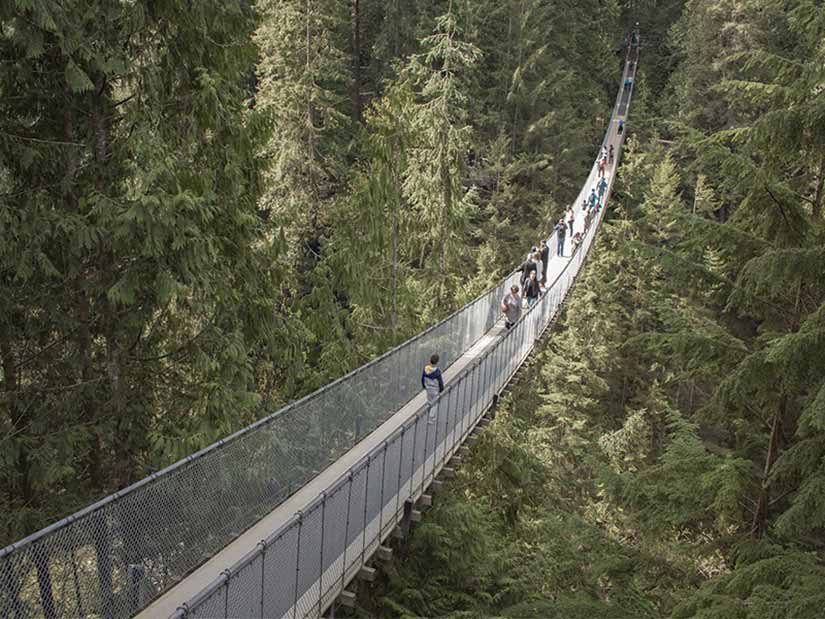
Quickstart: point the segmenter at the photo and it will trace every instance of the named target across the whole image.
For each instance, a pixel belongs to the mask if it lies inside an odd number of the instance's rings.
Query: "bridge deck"
[[[175,586],[157,599],[136,616],[142,619],[152,619],[171,616],[185,603],[190,601],[217,579],[220,575],[247,555],[264,539],[293,519],[296,513],[305,508],[419,412],[427,400],[423,390],[385,422],[294,494]],[[449,383],[498,341],[505,330],[501,320],[444,372],[445,383]],[[626,116],[631,92],[627,90],[619,93],[607,132],[605,144],[616,144],[616,157],[612,165],[608,166],[606,176],[610,185],[606,198],[612,188],[612,178],[618,163],[621,138],[617,131],[619,121]],[[584,233],[584,216],[579,206],[599,180],[597,166],[593,165],[574,204],[576,217],[573,231]],[[568,234],[563,257],[553,256],[546,267],[548,287],[561,274],[571,259],[572,240]],[[625,76],[635,76],[635,66],[629,64],[625,69]],[[433,477],[439,471],[436,467],[431,473]],[[418,490],[418,495],[423,491],[423,487]]]
[[[171,616],[181,604],[188,601],[219,577],[222,572],[239,561],[262,540],[286,523],[300,510],[304,508],[412,417],[426,402],[426,394],[422,391],[379,427],[275,509],[178,584],[156,600],[136,616],[142,619],[152,619]],[[447,384],[477,358],[494,345],[504,331],[503,320],[499,322],[444,372],[444,379]],[[547,281],[549,285],[560,275],[571,258],[571,245],[569,236],[565,244],[565,257],[551,256],[548,267]],[[593,166],[577,202],[574,232],[584,232],[584,217],[578,206],[598,180],[597,169]],[[615,127],[611,127],[611,137],[615,139]],[[613,171],[612,166],[607,173],[609,181]]]

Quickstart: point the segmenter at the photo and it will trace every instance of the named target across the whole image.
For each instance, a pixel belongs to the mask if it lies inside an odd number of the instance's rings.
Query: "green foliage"
[[[495,525],[477,529],[498,552],[498,577],[479,588],[475,606],[455,601],[460,587],[448,581],[425,596],[471,616],[817,617],[821,612],[822,549],[825,435],[822,227],[821,97],[811,96],[821,84],[823,15],[818,3],[802,0],[785,5],[767,0],[730,0],[719,3],[687,2],[668,39],[649,33],[639,83],[657,82],[662,92],[646,96],[626,151],[611,216],[567,311],[566,322],[517,388],[447,501],[485,505]],[[496,28],[525,33],[511,49],[485,51],[482,61],[512,68],[498,106],[514,113],[502,132],[488,142],[498,185],[483,210],[492,234],[505,239],[511,222],[497,200],[522,201],[528,194],[506,183],[522,174],[541,180],[534,158],[508,164],[502,154],[519,144],[517,132],[507,135],[539,102],[530,99],[529,68],[542,66],[549,76],[555,75],[539,49],[520,62],[518,44],[531,38],[528,16],[554,21],[538,4],[523,2],[514,14],[507,5],[490,9],[490,22],[474,13],[477,36]],[[400,587],[413,588],[425,572],[422,565],[408,565],[388,582],[391,600]],[[406,598],[405,613],[426,616],[427,603]],[[668,68],[664,75],[647,75],[648,64]],[[439,543],[454,544],[448,526]]]
[[[825,598],[821,586],[825,571],[815,556],[810,553],[784,549],[765,543],[745,544],[740,551],[735,570],[730,574],[708,583],[692,599],[676,608],[672,616],[676,619],[698,618],[703,619],[723,619],[734,618],[809,619],[819,615]]]
[[[631,133],[610,215],[563,324],[505,406],[469,467],[414,535],[406,562],[371,606],[380,615],[477,617],[810,617],[821,614],[825,515],[825,257],[824,251],[825,102],[822,96],[825,14],[816,0],[581,2],[557,6],[535,0],[456,2],[290,0],[249,3],[19,1],[0,5],[0,459],[2,539],[12,540],[255,419],[261,410],[318,387],[454,310],[519,261],[577,190],[604,125],[617,69],[609,59],[627,21],[642,21],[644,47]]]
[[[264,236],[255,211],[257,168],[252,158],[257,137],[244,123],[245,78],[256,54],[250,40],[255,15],[236,4],[175,2],[111,4],[92,0],[65,5],[46,1],[3,5],[0,50],[5,69],[0,78],[0,289],[0,355],[3,367],[0,415],[3,540],[16,539],[103,493],[128,484],[153,468],[185,455],[255,418],[259,401],[258,361],[272,358],[274,370],[290,364],[289,355],[277,351],[293,337],[273,311],[278,272],[270,267],[276,249]]]

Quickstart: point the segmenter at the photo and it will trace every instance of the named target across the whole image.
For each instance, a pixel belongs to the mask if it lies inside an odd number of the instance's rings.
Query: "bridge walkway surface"
[[[255,525],[248,530],[174,588],[143,611],[138,617],[145,619],[171,616],[179,607],[216,580],[227,567],[236,564],[263,539],[293,518],[297,513],[330,488],[343,476],[369,454],[380,448],[383,444],[421,411],[426,409],[426,393],[421,391],[379,427]],[[484,336],[444,371],[445,388],[452,385],[472,364],[485,356],[501,339],[506,331],[503,320],[499,320]],[[566,242],[567,256],[553,256],[549,264],[547,284],[557,281],[572,260],[570,235]],[[585,233],[584,216],[577,216],[574,225],[574,232]],[[587,181],[595,184],[595,167]],[[434,474],[428,471],[426,477],[431,480]],[[428,463],[427,470],[432,472],[432,465]],[[424,475],[423,469],[417,474]]]
[[[535,320],[527,327],[529,346],[523,346],[492,374],[502,375],[482,397],[455,396],[456,405],[440,400],[434,434],[442,436],[430,454],[427,437],[422,442],[425,455],[416,470],[404,470],[403,434],[414,434],[410,449],[415,454],[416,437],[425,427],[426,396],[422,391],[381,426],[249,531],[175,589],[146,609],[141,618],[168,616],[177,612],[177,618],[253,616],[268,617],[318,617],[332,604],[380,545],[404,519],[404,509],[417,501],[428,485],[448,462],[492,402],[492,396],[504,387],[532,349],[532,343],[556,315],[572,282],[572,276],[584,259],[584,252],[572,252],[568,234],[564,256],[552,256],[547,273],[547,291],[540,307],[545,311],[531,312]],[[269,585],[264,563],[252,568],[253,579],[260,574],[262,586],[239,606],[231,598],[232,579],[251,563],[247,553],[274,531],[287,528],[296,517],[306,519],[307,508],[321,496],[330,497],[336,490],[336,482],[346,478],[369,454],[384,453],[382,478],[386,477],[387,445],[394,439],[400,445],[397,456],[400,462],[394,468],[410,487],[404,491],[402,482],[393,484],[393,494],[380,500],[385,509],[369,510],[372,520],[363,530],[369,533],[349,541],[346,518],[342,518],[346,543],[338,544],[342,554],[322,560],[312,572],[318,578],[307,587],[300,583],[300,575],[288,584],[298,584],[293,604],[284,604],[272,614],[263,614],[263,609],[271,605],[265,593]],[[474,380],[466,375],[508,335],[501,320],[445,371],[445,383],[450,386],[466,381],[470,386]],[[586,220],[579,206],[599,181],[598,166],[594,163],[575,203],[576,215],[573,232],[581,232],[591,242],[598,226],[585,227]],[[618,134],[618,122],[626,118],[632,90],[623,88],[619,93],[616,107],[603,143],[621,147],[624,136]],[[610,186],[605,196],[609,199],[619,154],[604,174]],[[635,77],[635,63],[626,63],[624,78]],[[222,576],[221,571],[229,565],[239,566]],[[351,488],[346,503],[351,515],[352,503]],[[413,456],[406,467],[412,469],[416,463]],[[554,254],[556,239],[554,235],[550,240]],[[362,503],[370,503],[367,492]],[[251,556],[261,556],[254,549]]]

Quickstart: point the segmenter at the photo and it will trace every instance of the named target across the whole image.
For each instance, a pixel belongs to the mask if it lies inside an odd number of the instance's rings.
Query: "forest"
[[[353,616],[768,619],[821,617],[825,601],[825,7],[820,0],[271,0],[228,2],[218,0],[13,0],[0,4],[0,548],[230,434],[361,365],[453,312],[512,270],[577,194],[610,116],[627,32],[637,23],[643,39],[628,141],[605,223],[563,316],[499,404],[495,421],[404,547],[401,560],[361,597]]]

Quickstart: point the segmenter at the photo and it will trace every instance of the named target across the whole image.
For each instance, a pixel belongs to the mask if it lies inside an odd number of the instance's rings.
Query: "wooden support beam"
[[[356,593],[346,590],[344,590],[339,596],[338,600],[341,605],[345,607],[352,608],[356,607]]]
[[[400,527],[395,527],[393,530],[392,534],[393,538],[398,539],[403,539],[405,538],[405,534],[404,530]]]
[[[376,569],[371,567],[364,566],[360,570],[358,576],[361,580],[368,582],[374,582],[376,577]]]
[[[459,447],[458,452],[459,456],[463,458],[469,455],[470,451],[469,447],[462,445],[463,446]]]
[[[454,468],[446,467],[442,469],[441,474],[444,478],[450,479],[455,477],[455,472]],[[455,460],[455,458],[452,459]]]
[[[432,496],[427,494],[424,494],[420,496],[419,501],[418,501],[420,505],[424,507],[428,507],[432,506]]]
[[[392,560],[392,555],[393,551],[392,548],[385,546],[379,546],[376,552],[376,556],[379,560],[387,562]]]
[[[442,491],[443,489],[443,482],[440,480],[433,480],[429,488],[432,493],[436,493]]]
[[[423,517],[421,511],[415,510],[414,509],[411,513],[411,521],[414,522],[421,522],[421,521]]]

